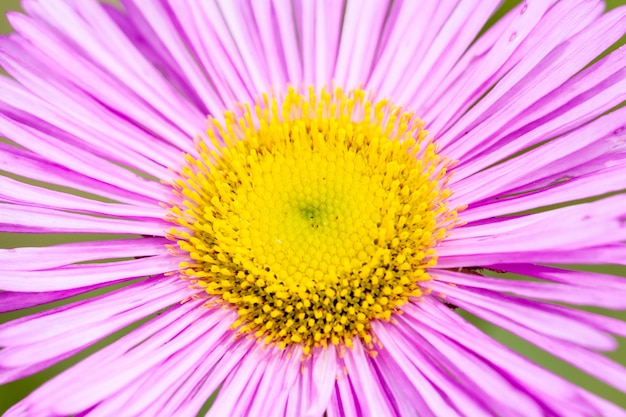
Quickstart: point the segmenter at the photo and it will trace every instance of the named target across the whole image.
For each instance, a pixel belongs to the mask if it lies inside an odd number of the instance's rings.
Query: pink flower
[[[36,373],[139,321],[128,333],[41,386],[7,412],[5,416],[195,416],[216,391],[210,416],[624,416],[626,411],[535,364],[482,332],[460,315],[462,311],[495,324],[625,393],[626,369],[602,354],[618,347],[614,336],[626,336],[626,322],[563,305],[626,309],[626,281],[619,277],[562,267],[569,264],[624,264],[626,195],[587,200],[626,188],[625,108],[612,111],[626,94],[626,59],[621,48],[588,65],[626,32],[626,7],[605,13],[602,1],[525,1],[479,35],[500,1],[271,1],[123,0],[121,9],[91,0],[23,0],[24,14],[9,14],[15,33],[0,40],[0,65],[12,76],[0,78],[0,133],[20,146],[0,144],[0,169],[13,175],[0,177],[0,232],[80,234],[80,242],[0,251],[0,309],[3,313],[41,305],[48,309],[0,325],[0,384]]]

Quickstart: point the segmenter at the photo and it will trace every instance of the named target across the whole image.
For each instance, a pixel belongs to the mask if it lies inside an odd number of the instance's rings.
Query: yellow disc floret
[[[426,269],[435,265],[435,248],[456,214],[446,206],[446,163],[442,162],[418,119],[385,101],[370,102],[362,90],[352,91],[302,95],[291,88],[283,99],[266,97],[252,109],[246,107],[225,114],[223,123],[213,119],[208,132],[209,141],[198,142],[198,157],[187,156],[187,164],[175,185],[180,201],[170,208],[171,219],[179,226],[170,230],[180,249],[192,260],[181,264],[181,273],[208,293],[212,303],[221,302],[237,310],[239,317],[234,326],[243,334],[251,334],[269,344],[275,344],[282,348],[295,343],[302,345],[306,354],[316,346],[332,343],[350,346],[356,335],[366,344],[371,342],[370,321],[387,320],[410,298],[421,296],[420,282],[430,279]]]

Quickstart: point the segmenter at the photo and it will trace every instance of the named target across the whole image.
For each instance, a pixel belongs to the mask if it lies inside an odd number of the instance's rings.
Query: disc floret
[[[385,101],[370,101],[362,90],[300,94],[291,88],[282,99],[266,96],[251,109],[249,105],[225,114],[222,122],[212,119],[207,141],[198,141],[198,157],[186,156],[187,165],[174,185],[180,200],[170,208],[171,219],[177,226],[170,231],[180,250],[188,254],[190,261],[181,263],[181,273],[210,296],[210,303],[222,303],[237,310],[239,318],[234,325],[241,334],[251,334],[263,341],[284,348],[291,344],[302,344],[305,354],[315,347],[330,344],[351,346],[356,335],[366,344],[371,343],[370,324],[372,320],[389,320],[409,298],[422,296],[421,282],[429,280],[428,269],[436,264],[435,247],[443,239],[456,214],[445,202],[451,193],[445,188],[448,163],[439,157],[420,120]]]

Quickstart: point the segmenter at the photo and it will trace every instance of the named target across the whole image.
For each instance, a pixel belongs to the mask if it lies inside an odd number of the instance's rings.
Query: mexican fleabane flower
[[[616,336],[626,336],[626,323],[562,304],[626,309],[626,282],[622,278],[564,267],[573,264],[624,264],[626,195],[587,200],[626,188],[625,109],[613,110],[626,95],[626,56],[621,48],[588,65],[626,32],[626,8],[604,12],[603,1],[526,1],[479,34],[500,1],[169,1],[123,0],[121,9],[89,0],[23,0],[24,14],[9,14],[15,33],[0,40],[0,64],[11,77],[0,78],[0,132],[15,144],[0,144],[0,169],[12,175],[0,177],[0,228],[3,232],[88,234],[81,242],[0,251],[0,309],[5,312],[63,302],[0,326],[0,384],[37,373],[141,319],[138,327],[41,386],[7,412],[6,416],[194,416],[216,391],[208,416],[621,416],[626,411],[535,364],[486,335],[464,318],[465,312],[495,324],[626,393],[626,369],[599,352],[616,349]]]

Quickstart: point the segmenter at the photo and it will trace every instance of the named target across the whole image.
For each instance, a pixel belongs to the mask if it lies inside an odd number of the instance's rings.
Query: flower
[[[626,83],[623,49],[587,65],[626,32],[626,7],[604,13],[602,1],[523,2],[478,36],[500,1],[424,2],[247,1],[122,1],[123,9],[89,0],[45,1],[23,1],[26,14],[8,15],[16,33],[0,41],[0,64],[13,78],[0,78],[0,132],[20,146],[0,145],[0,169],[14,175],[0,178],[0,231],[24,233],[119,234],[126,236],[1,251],[0,304],[5,312],[62,301],[61,305],[0,325],[0,383],[31,375],[142,319],[129,333],[49,381],[8,411],[7,416],[89,415],[194,416],[218,389],[210,415],[313,416],[513,415],[626,416],[619,407],[547,371],[483,333],[458,313],[463,311],[493,323],[626,393],[625,367],[597,353],[616,349],[615,335],[626,336],[625,322],[561,304],[626,309],[626,282],[622,278],[564,267],[568,264],[624,264],[626,195],[587,200],[625,189],[624,109],[610,111],[623,101]],[[53,189],[23,178],[61,187]]]

